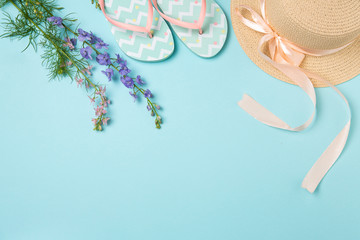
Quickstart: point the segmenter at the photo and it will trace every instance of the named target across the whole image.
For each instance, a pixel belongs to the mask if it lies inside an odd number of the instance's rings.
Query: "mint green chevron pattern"
[[[214,0],[206,0],[206,16],[203,27],[203,35],[199,34],[198,30],[182,28],[182,27],[171,24],[174,31],[187,47],[199,56],[207,58],[215,56],[222,48],[225,42],[227,37],[228,25],[226,17],[223,11]],[[166,15],[179,20],[187,22],[196,22],[199,18],[201,7],[201,0],[158,0],[159,7]]]
[[[112,26],[111,30],[119,46],[126,55],[135,59],[143,61],[160,61],[169,57],[174,52],[174,43],[171,31],[165,21],[164,21],[154,9],[153,24],[152,28],[153,34],[153,38],[149,38],[146,33],[136,32],[131,31],[119,28],[115,26],[111,25]],[[109,17],[120,22],[145,27],[147,22],[148,10],[148,0],[105,0],[105,10]]]

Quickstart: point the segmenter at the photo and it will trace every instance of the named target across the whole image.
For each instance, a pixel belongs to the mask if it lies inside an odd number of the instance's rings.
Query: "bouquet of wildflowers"
[[[124,86],[130,89],[130,94],[135,101],[140,95],[144,96],[147,102],[147,108],[155,118],[155,124],[158,129],[162,122],[158,112],[160,107],[151,100],[152,94],[150,90],[143,88],[144,82],[140,76],[132,77],[130,75],[131,71],[128,67],[126,61],[118,54],[111,54],[107,51],[109,45],[92,33],[79,28],[73,27],[77,20],[72,18],[68,15],[62,18],[58,16],[59,12],[64,9],[56,5],[54,1],[42,0],[0,0],[0,9],[7,5],[13,5],[19,12],[17,16],[13,18],[10,14],[5,13],[5,19],[2,25],[4,32],[0,37],[5,38],[28,39],[28,44],[25,50],[31,45],[36,51],[39,45],[43,50],[42,58],[44,66],[49,70],[49,75],[50,79],[59,79],[67,77],[75,81],[78,87],[83,87],[88,91],[90,102],[94,104],[95,116],[92,120],[95,130],[100,132],[110,119],[107,115],[107,109],[111,101],[106,97],[106,86],[96,83],[92,78],[93,62],[103,68],[102,72],[107,80],[111,81],[116,75],[120,76],[120,79]]]

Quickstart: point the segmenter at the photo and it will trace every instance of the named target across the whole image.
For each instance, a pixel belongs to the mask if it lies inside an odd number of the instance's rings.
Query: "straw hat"
[[[330,55],[318,57],[310,56],[306,56],[300,67],[310,72],[318,74],[335,85],[345,82],[360,74],[360,0],[266,0],[266,14],[270,24],[279,35],[304,48],[325,50],[338,48],[352,42],[349,46],[336,53]],[[265,61],[258,53],[258,47],[259,41],[263,34],[253,30],[243,24],[236,13],[236,8],[241,9],[240,5],[247,5],[260,14],[261,13],[259,0],[231,0],[231,13],[232,23],[235,33],[240,44],[250,59],[262,69],[269,74],[285,82],[292,83],[290,79],[270,64]],[[315,80],[312,80],[315,87],[325,87],[327,86]]]

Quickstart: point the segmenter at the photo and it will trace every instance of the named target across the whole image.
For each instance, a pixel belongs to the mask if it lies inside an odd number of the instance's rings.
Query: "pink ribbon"
[[[130,24],[123,23],[116,21],[112,19],[106,14],[105,9],[105,5],[104,0],[99,0],[99,4],[102,11],[106,19],[112,24],[120,28],[132,31],[143,32],[147,33],[151,39],[153,36],[151,30],[153,19],[153,8],[151,2],[151,0],[148,0],[148,11],[147,22],[146,27],[143,27]]]
[[[249,114],[259,121],[267,125],[277,128],[292,131],[301,131],[307,128],[312,122],[314,118],[316,110],[316,95],[315,90],[310,78],[316,79],[326,84],[338,93],[342,98],[346,104],[349,116],[349,120],[345,126],[319,158],[307,174],[302,183],[302,187],[313,193],[323,178],[341,154],[347,141],[350,128],[351,118],[351,111],[347,100],[343,94],[334,86],[331,83],[315,74],[309,72],[299,67],[306,55],[319,56],[323,56],[337,52],[351,44],[350,42],[344,46],[335,49],[327,50],[316,50],[303,48],[280,36],[273,30],[268,21],[265,14],[265,0],[260,0],[260,4],[262,17],[248,6],[243,5],[240,7],[249,11],[251,15],[251,20],[244,17],[238,9],[235,10],[243,23],[250,28],[258,32],[265,34],[261,39],[259,43],[258,50],[261,57],[286,75],[296,84],[303,89],[312,101],[314,108],[313,115],[303,124],[296,127],[292,127],[257,102],[245,93],[242,100],[238,102],[238,105]],[[262,51],[264,44],[268,44],[270,58]]]

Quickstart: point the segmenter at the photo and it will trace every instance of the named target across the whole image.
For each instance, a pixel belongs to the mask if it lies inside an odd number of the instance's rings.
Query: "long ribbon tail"
[[[282,129],[291,130],[291,127],[285,122],[278,117],[270,111],[264,107],[248,95],[244,93],[243,99],[238,102],[238,105],[245,111],[250,115],[254,117],[257,120],[265,124],[273,127]]]
[[[348,137],[350,129],[351,123],[351,110],[348,102],[344,95],[334,86],[329,82],[319,76],[312,73],[306,72],[308,76],[316,79],[321,81],[325,83],[335,91],[343,100],[346,104],[349,116],[349,120],[345,126],[335,138],[309,171],[305,177],[302,183],[302,187],[306,189],[310,192],[313,193],[316,189],[319,184],[326,174],[334,164],[341,154],[346,144]]]
[[[260,41],[258,52],[263,58],[275,67],[281,71],[291,79],[299,86],[300,86],[309,97],[314,107],[313,113],[309,119],[305,123],[301,125],[296,127],[292,127],[260,104],[255,101],[254,99],[247,95],[244,95],[243,99],[238,103],[239,106],[256,119],[265,124],[277,128],[292,131],[301,131],[307,128],[312,122],[315,115],[316,109],[316,96],[314,88],[311,81],[308,77],[300,68],[286,64],[277,63],[264,54],[261,50],[261,46],[271,40],[272,35],[265,35]]]
[[[310,193],[314,192],[321,181],[339,157],[344,149],[348,136],[350,128],[350,120],[345,126],[328,147],[323,153],[306,175],[302,183],[302,188],[307,189]]]
[[[306,175],[302,183],[302,187],[306,189],[311,193],[314,192],[321,181],[342,153],[347,141],[351,123],[351,113],[348,101],[342,93],[334,86],[327,81],[316,75],[303,70],[304,74],[312,78],[315,78],[327,84],[342,97],[347,106],[349,116],[349,120],[345,126],[335,138]],[[291,131],[299,131],[304,130],[308,125],[310,119],[311,121],[313,116],[304,124],[295,128],[290,127],[289,125],[245,93],[242,100],[238,102],[238,105],[245,111],[259,121],[265,124],[273,127]],[[299,70],[300,68],[293,66],[293,68]],[[279,65],[275,64],[273,65],[277,66]]]

